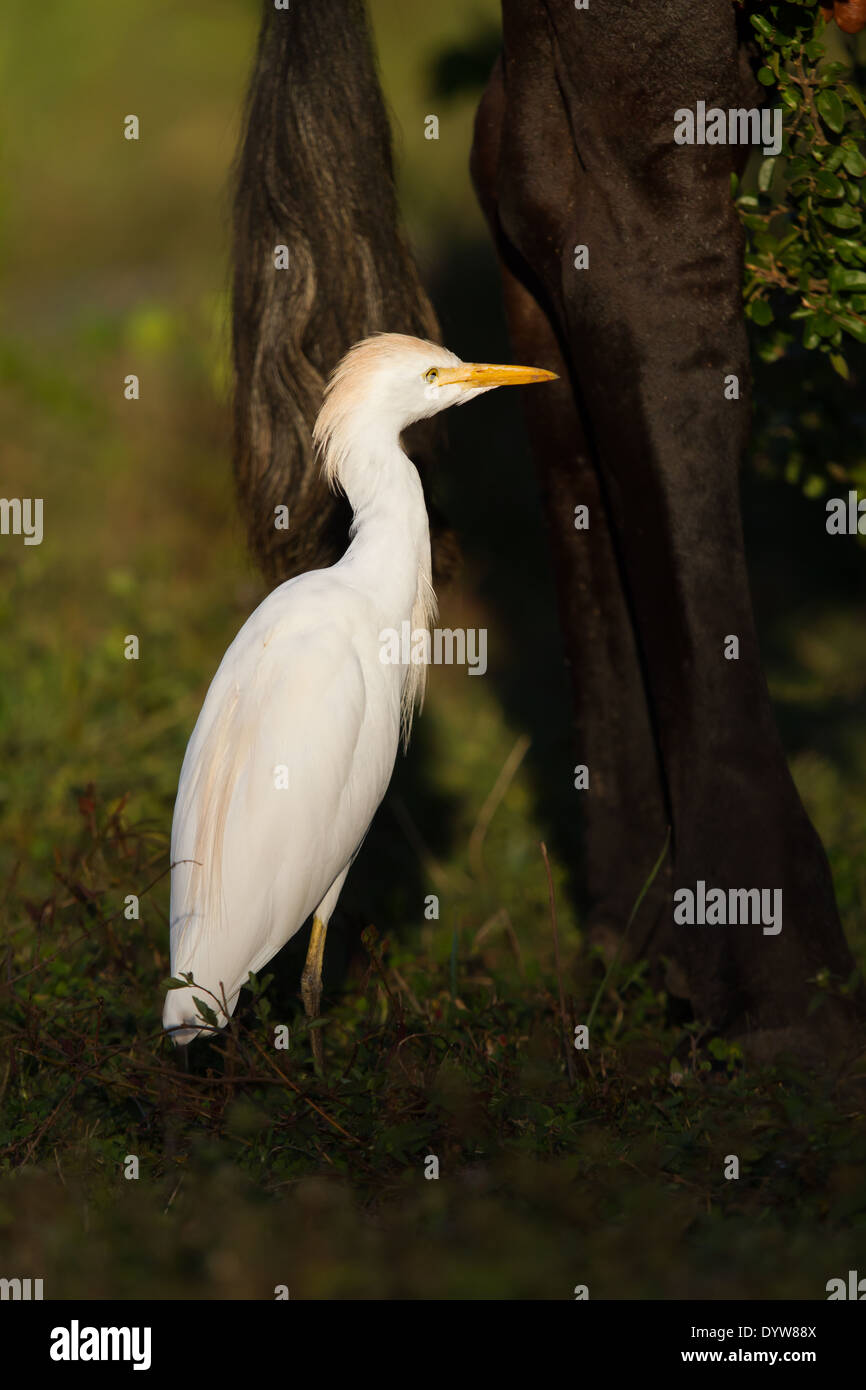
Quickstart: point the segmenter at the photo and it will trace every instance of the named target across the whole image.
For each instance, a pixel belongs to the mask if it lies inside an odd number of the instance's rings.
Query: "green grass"
[[[481,933],[479,889],[467,889],[462,924],[432,923],[390,936],[344,924],[330,959],[346,955],[324,1023],[328,1074],[315,1078],[306,1028],[295,997],[302,944],[294,941],[244,1001],[229,1034],[197,1044],[184,1071],[161,1036],[153,1008],[167,971],[162,879],[141,897],[141,920],[125,920],[125,891],[165,873],[165,842],[145,830],[127,831],[122,816],[84,795],[78,808],[78,833],[49,900],[30,903],[29,924],[11,953],[5,999],[0,1223],[8,1257],[44,1276],[52,1297],[270,1297],[284,1283],[294,1297],[570,1297],[575,1283],[587,1283],[592,1297],[821,1298],[827,1278],[856,1264],[866,1211],[866,1137],[851,1118],[863,1114],[863,1071],[819,1082],[789,1063],[767,1070],[746,1069],[737,1049],[667,1021],[664,995],[649,986],[644,966],[612,971],[593,1027],[591,1052],[574,1051],[574,1082],[568,1082],[549,920],[513,909],[517,935],[495,921]],[[567,1037],[587,1015],[603,966],[579,954],[568,930],[562,954]],[[738,1181],[722,1176],[730,1153],[741,1161]],[[289,1049],[274,1048],[275,1027],[289,1026]],[[139,1159],[138,1179],[123,1178],[129,1155]],[[430,1156],[438,1158],[439,1180],[424,1178]]]

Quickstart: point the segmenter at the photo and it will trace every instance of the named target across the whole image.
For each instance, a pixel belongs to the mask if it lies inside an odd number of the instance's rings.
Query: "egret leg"
[[[301,977],[301,993],[307,1019],[313,1020],[319,1017],[322,986],[322,969],[327,926],[318,916],[314,916],[308,950],[304,967]],[[311,1044],[314,1063],[317,1071],[321,1072],[323,1068],[323,1042],[321,1029],[317,1028],[311,1031]]]

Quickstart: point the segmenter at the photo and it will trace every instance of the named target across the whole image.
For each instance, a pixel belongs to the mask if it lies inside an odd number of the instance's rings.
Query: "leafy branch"
[[[866,102],[854,83],[851,64],[827,60],[825,25],[816,0],[781,0],[749,16],[761,57],[758,80],[773,91],[769,100],[782,108],[782,147],[779,154],[764,158],[758,169],[756,189],[736,196],[736,206],[747,231],[744,295],[747,316],[761,328],[773,327],[760,352],[768,362],[784,356],[795,338],[788,324],[800,320],[803,347],[828,354],[833,368],[847,380],[850,374],[844,346],[848,337],[866,345],[866,247],[863,243],[863,182],[866,171]]]

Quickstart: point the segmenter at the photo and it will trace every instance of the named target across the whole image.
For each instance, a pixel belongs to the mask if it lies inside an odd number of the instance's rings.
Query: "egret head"
[[[326,476],[331,483],[341,482],[354,454],[374,454],[378,443],[394,444],[409,425],[455,405],[462,404],[498,386],[525,384],[556,379],[553,372],[531,367],[467,363],[442,346],[405,335],[382,333],[359,342],[344,356],[331,377],[314,431],[314,441],[322,452]]]

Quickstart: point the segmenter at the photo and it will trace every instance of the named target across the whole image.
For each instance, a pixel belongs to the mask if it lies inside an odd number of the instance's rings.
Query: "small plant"
[[[827,354],[835,371],[846,380],[851,375],[845,349],[851,340],[866,344],[866,246],[863,239],[863,182],[866,171],[866,102],[855,84],[853,63],[827,60],[825,24],[815,0],[787,0],[762,6],[750,16],[762,60],[757,79],[768,89],[768,100],[783,107],[783,140],[780,155],[765,158],[758,168],[756,188],[738,195],[735,202],[747,231],[744,294],[747,316],[767,331],[760,350],[765,361],[785,356],[796,337],[795,324],[804,348]]]

